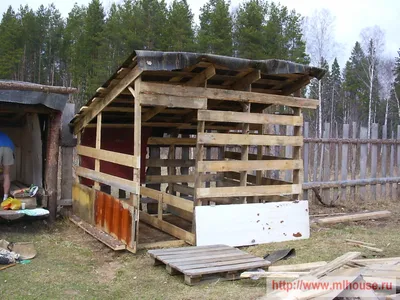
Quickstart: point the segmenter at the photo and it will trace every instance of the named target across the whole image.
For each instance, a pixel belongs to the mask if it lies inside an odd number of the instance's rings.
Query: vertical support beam
[[[81,138],[82,134],[80,130],[76,135],[77,137],[77,145],[80,145],[81,143]],[[75,183],[79,184],[80,182],[80,178],[79,176],[75,176]],[[77,156],[78,158],[78,166],[81,166],[81,160],[79,155]]]
[[[198,172],[198,166],[199,162],[203,161],[204,157],[204,144],[199,144],[197,141],[196,148],[196,162],[195,176],[194,197],[194,207],[193,216],[192,227],[192,231],[195,235],[196,231],[196,221],[195,223],[196,206],[201,206],[201,200],[197,198],[197,189],[203,187],[202,174],[203,173]],[[197,130],[197,138],[198,140],[199,133],[204,133],[205,131],[205,122],[203,121],[198,121]]]
[[[186,161],[189,160],[189,147],[187,146],[182,146],[182,159]],[[181,175],[188,175],[189,173],[189,167],[181,167],[180,170]],[[182,138],[188,138],[189,136],[190,135],[184,134],[182,134]],[[180,192],[180,196],[182,197],[189,196]],[[182,183],[182,185],[187,186],[188,186],[188,183]]]
[[[348,155],[348,150],[349,144],[343,142],[342,146],[342,150],[341,173],[341,180],[343,181],[347,180],[347,175]],[[349,136],[349,124],[343,124],[343,139],[347,139]],[[340,198],[342,199],[346,199],[346,192],[347,188],[343,187],[341,191],[341,195]]]
[[[45,172],[45,189],[48,195],[48,209],[50,213],[50,217],[49,218],[50,222],[54,222],[56,220],[57,206],[57,187],[58,169],[59,147],[60,132],[61,118],[61,112],[55,112],[49,116],[49,127],[47,139],[46,163]]]
[[[73,147],[62,147],[61,150],[61,164],[62,164],[61,168],[62,172],[61,183],[61,199],[72,199],[72,189],[73,177],[72,173],[73,167],[72,168],[73,162]]]
[[[175,158],[175,152],[176,148],[175,145],[170,145],[169,148],[168,159],[170,160],[174,160]],[[176,193],[175,194],[173,183],[168,183],[168,188],[169,194],[175,195]],[[176,168],[172,166],[170,167],[168,167],[168,175],[176,175]]]
[[[387,154],[388,156],[387,149],[387,145],[383,143],[382,147],[381,166],[381,178],[386,178],[387,174]],[[386,193],[386,184],[382,184],[381,187],[381,196],[384,200],[385,199],[387,198]],[[382,130],[382,140],[386,140],[387,138],[387,124],[384,124]]]
[[[206,160],[211,160],[212,148],[213,147],[207,147],[206,150]],[[208,180],[205,184],[206,187],[211,187],[211,182],[209,181]],[[209,173],[208,171],[207,173]]]
[[[162,220],[163,218],[163,197],[161,193],[159,196],[158,194],[158,205],[157,216],[159,220]]]
[[[160,159],[160,146],[156,145],[158,146],[149,146],[149,158],[152,159]],[[147,212],[150,214],[156,214],[158,211],[158,203],[147,202]],[[161,175],[161,167],[149,167],[147,170],[147,175]],[[161,184],[146,184],[147,187],[157,190],[161,190]],[[163,135],[163,134],[157,131],[153,132],[153,136],[160,137],[164,136]]]
[[[307,142],[305,143],[304,144],[303,160],[304,168],[304,182],[308,182],[309,180],[309,143]],[[304,134],[303,132],[304,138],[308,138],[309,136],[309,124],[308,122],[304,122]],[[303,195],[303,200],[308,200],[308,190],[304,190]]]
[[[293,184],[302,184],[304,180],[303,169],[296,169],[298,170],[293,170]],[[293,149],[292,157],[297,160],[302,158],[301,147],[302,146],[294,146]],[[300,126],[294,126],[293,132],[293,136],[302,136],[302,127]],[[293,115],[296,116],[302,116],[302,112],[301,108],[293,108]],[[293,200],[301,200],[302,194],[297,194],[293,195]],[[299,90],[297,94],[301,91]]]
[[[378,152],[378,145],[374,143],[373,143],[371,147],[371,177],[373,178],[377,178],[377,162],[378,156],[377,158]],[[373,123],[371,129],[371,138],[374,139],[378,139],[378,125],[377,123]],[[371,185],[371,196],[373,200],[377,200],[376,195],[377,197],[376,189],[376,185]]]
[[[262,183],[262,179],[263,171],[259,170],[257,170],[256,173],[256,185],[261,185]],[[260,145],[258,145],[257,148],[257,160],[262,160],[263,154],[263,150],[264,146]],[[261,135],[263,135],[265,130],[265,125],[261,125],[258,130],[258,134]],[[254,203],[258,203],[260,202],[260,198],[258,196],[254,197]]]
[[[131,238],[131,242],[129,246],[132,250],[132,252],[136,253],[137,247],[138,238],[139,230],[138,226],[139,222],[140,189],[140,180],[141,158],[141,107],[140,94],[141,76],[135,80],[134,85],[134,92],[131,87],[127,87],[134,97],[134,151],[133,155],[137,160],[137,168],[133,168],[133,183],[137,188],[137,193],[130,193],[130,198],[132,205],[132,209],[131,213],[132,219]]]
[[[249,147],[248,145],[244,145],[242,146],[241,147],[241,160],[244,161],[248,161]],[[245,171],[241,171],[240,174],[240,186],[246,186],[247,184],[247,178],[248,172],[247,170]],[[243,123],[242,126],[242,134],[246,134],[245,135],[249,134],[249,124],[247,123]],[[250,103],[244,103],[242,104],[243,112],[251,113],[250,112]],[[242,197],[242,201],[243,203],[247,203],[247,197]]]
[[[288,158],[292,158],[293,154],[293,147],[291,146],[286,146],[285,149],[285,157]],[[292,170],[288,170],[286,171],[285,172],[285,181],[290,182],[292,182],[293,178]],[[294,133],[294,127],[292,126],[286,126],[286,135],[288,136],[292,136]]]
[[[102,118],[102,113],[100,113],[97,115],[96,132],[96,146],[95,144],[96,149],[101,149],[101,136]],[[100,172],[100,161],[99,159],[95,159],[95,171]],[[94,182],[94,187],[96,190],[100,190],[100,187],[99,182]],[[111,189],[113,188],[112,186]]]
[[[366,144],[361,144],[360,149],[360,179],[365,179],[366,177],[367,162],[368,154],[368,145]],[[360,139],[367,139],[368,137],[367,132],[367,128],[361,126],[360,131]],[[366,188],[367,187],[363,186],[359,188],[359,193],[361,197],[362,201],[366,199]]]

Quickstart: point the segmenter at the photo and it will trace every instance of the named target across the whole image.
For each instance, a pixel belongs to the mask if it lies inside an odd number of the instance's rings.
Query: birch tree
[[[311,63],[315,66],[320,67],[323,61],[329,61],[332,59],[336,45],[333,35],[335,19],[329,10],[324,9],[314,12],[312,16],[306,19],[304,29],[307,42],[307,51],[310,55],[311,59]],[[322,87],[322,82],[318,80],[318,99],[320,103],[318,110],[318,133],[319,137],[322,137],[322,114],[324,103]]]

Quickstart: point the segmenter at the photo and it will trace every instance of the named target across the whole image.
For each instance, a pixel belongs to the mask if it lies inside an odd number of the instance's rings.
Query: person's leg
[[[4,180],[3,184],[4,194],[3,200],[6,200],[8,197],[10,190],[10,184],[11,186],[10,179],[10,165],[6,166],[7,165],[3,165],[3,176]]]
[[[3,169],[4,183],[3,181],[4,195],[3,200],[7,199],[10,191],[10,184],[11,186],[10,177],[10,171],[11,167],[14,163],[14,155],[13,150],[7,147],[3,147],[2,160]]]

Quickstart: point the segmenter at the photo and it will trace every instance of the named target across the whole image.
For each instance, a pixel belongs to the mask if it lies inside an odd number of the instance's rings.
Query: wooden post
[[[57,206],[57,187],[58,169],[59,147],[60,130],[61,120],[61,112],[57,111],[49,116],[49,126],[47,140],[46,164],[45,171],[45,189],[48,195],[48,209],[50,213],[49,219],[51,223],[56,220]]]
[[[249,147],[248,145],[244,145],[242,146],[241,147],[241,160],[244,161],[248,161]],[[247,186],[247,178],[248,172],[247,170],[245,171],[241,171],[240,174],[240,186]],[[249,124],[247,123],[243,123],[242,126],[242,134],[246,134],[245,135],[249,133]],[[243,112],[247,112],[250,113],[250,103],[244,103],[242,104]],[[247,197],[243,197],[241,198],[243,203],[247,203]]]
[[[330,145],[329,143],[325,143],[323,147],[324,148],[323,153],[323,165],[322,169],[323,173],[323,181],[326,182],[330,181],[331,170],[330,165]],[[323,195],[323,201],[326,203],[331,203],[330,194],[331,196],[330,189],[324,189],[326,190],[322,193]],[[325,123],[325,129],[324,127],[323,137],[325,138],[329,138],[330,136],[330,123]]]
[[[206,160],[211,160],[212,148],[213,147],[207,147],[206,150]],[[205,184],[206,187],[210,187],[211,186],[211,182],[209,181],[208,180]],[[207,172],[208,174],[210,173],[208,172]]]
[[[196,167],[195,172],[194,201],[193,216],[192,227],[192,231],[195,235],[196,231],[196,225],[195,218],[196,206],[200,206],[202,204],[200,199],[197,198],[197,189],[199,188],[203,188],[204,184],[203,183],[202,177],[202,173],[198,171],[198,163],[204,160],[204,144],[199,144],[197,141],[196,150]],[[198,140],[199,133],[204,133],[205,131],[205,122],[203,121],[198,121],[197,134],[197,138]]]
[[[309,180],[309,144],[310,143],[306,142],[303,147],[303,152],[304,172],[304,182],[308,182]],[[303,132],[304,138],[308,138],[309,136],[309,124],[308,122],[304,122],[304,127]],[[304,190],[303,194],[303,198],[304,200],[308,200],[308,190]]]
[[[189,147],[187,146],[183,146],[182,149],[182,159],[186,161],[189,160]],[[189,173],[189,167],[181,167],[180,169],[181,175],[188,175]],[[180,196],[182,197],[189,196],[180,192]],[[188,135],[182,135],[182,138],[187,138],[190,136]],[[188,186],[188,183],[182,183],[182,185]]]
[[[371,147],[371,178],[377,178],[377,159],[378,145],[374,143],[373,143]],[[374,139],[378,139],[378,124],[374,123],[371,128],[371,138]],[[371,196],[373,200],[377,200],[376,185],[371,185]]]
[[[263,171],[259,170],[257,171],[256,172],[256,185],[262,185],[262,181]],[[262,160],[264,146],[260,145],[258,145],[257,148],[257,160]],[[262,125],[259,127],[258,134],[263,135],[265,131],[265,125]],[[255,197],[254,198],[254,202],[259,203],[260,201],[259,197],[257,196]]]
[[[285,149],[285,157],[288,158],[292,159],[293,155],[293,147],[291,146],[286,146]],[[293,172],[292,170],[289,170],[285,171],[285,181],[290,182],[292,182],[293,178]],[[294,134],[294,130],[293,126],[286,126],[286,134],[287,136],[291,136]]]
[[[335,156],[334,175],[334,181],[338,181],[339,171],[339,145],[338,143],[334,143],[335,151]],[[334,188],[333,191],[333,201],[337,201],[339,197],[338,193],[339,189],[338,188]],[[336,122],[335,131],[335,137],[338,138],[338,129],[337,124]]]
[[[100,113],[97,115],[96,132],[96,146],[95,144],[96,149],[101,149],[101,135],[102,117],[102,113]],[[95,159],[95,170],[96,172],[100,172],[100,161],[99,159]],[[98,181],[94,182],[94,187],[96,190],[100,190],[100,186]]]
[[[357,144],[354,144],[350,147],[352,147],[352,156],[351,175],[351,179],[354,180],[355,180],[356,174],[356,168],[357,156],[356,158],[357,152]],[[357,126],[356,122],[353,122],[352,125],[352,138],[355,139],[357,138]],[[356,194],[356,188],[355,186],[350,188],[351,192],[351,197],[354,201],[355,200]]]
[[[302,184],[303,182],[303,169],[295,169],[297,170],[293,170],[293,184]],[[292,154],[293,159],[297,160],[302,158],[301,147],[302,146],[293,146],[293,156]],[[293,136],[301,136],[302,134],[302,127],[300,126],[294,126]],[[293,115],[296,116],[302,116],[302,112],[301,108],[293,108]],[[293,197],[294,200],[301,200],[302,195],[300,194],[294,194]]]
[[[134,92],[131,87],[127,87],[134,97],[134,156],[137,160],[136,164],[138,168],[133,168],[133,183],[137,188],[136,193],[130,193],[130,198],[132,205],[132,209],[131,214],[132,218],[131,239],[130,247],[134,253],[136,253],[137,247],[138,238],[139,230],[138,226],[139,222],[140,189],[141,149],[141,99],[140,95],[141,77],[138,77],[134,82]]]
[[[82,134],[80,130],[76,135],[77,137],[77,145],[80,145],[81,143],[81,138]],[[80,177],[76,175],[75,178],[75,183],[79,184],[80,182]],[[79,154],[78,157],[78,166],[81,166],[81,160]]]
[[[365,179],[366,177],[366,172],[368,153],[368,145],[366,144],[361,144],[360,149],[360,179]],[[367,128],[361,126],[360,131],[360,139],[367,139],[368,135],[367,134]],[[359,193],[362,199],[365,200],[366,198],[366,188],[367,187],[363,186],[359,188]]]
[[[341,180],[343,181],[347,180],[347,174],[348,154],[348,145],[347,143],[343,143],[342,146],[342,152],[341,171]],[[349,137],[349,124],[343,124],[343,138],[346,139]],[[343,199],[347,198],[346,197],[346,187],[343,187],[342,189],[340,198]]]
[[[394,160],[395,154],[395,146],[396,145],[392,144],[390,146],[390,152],[389,171],[389,177],[393,177],[394,175],[394,170],[395,158]],[[395,194],[393,190],[394,190],[395,184],[390,184],[389,187],[389,196],[391,200],[395,200]],[[393,140],[395,137],[394,133],[392,130],[391,137]]]
[[[382,147],[381,166],[381,176],[382,178],[386,178],[387,174],[387,154],[388,156],[387,149],[387,145],[383,143]],[[382,140],[386,140],[387,138],[387,124],[384,124],[382,128]],[[382,184],[381,187],[381,196],[384,200],[385,199],[387,198],[386,193],[386,184]]]
[[[175,145],[171,145],[169,146],[168,159],[170,160],[174,160],[175,158],[175,152],[176,148]],[[173,183],[168,183],[168,190],[169,194],[174,195],[176,194],[174,190],[174,186]],[[172,175],[170,176],[176,175],[176,168],[173,166],[169,167],[168,168],[168,175]]]

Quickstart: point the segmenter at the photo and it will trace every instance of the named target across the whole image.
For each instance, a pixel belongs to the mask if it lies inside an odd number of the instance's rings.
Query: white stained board
[[[219,244],[223,244],[231,246],[242,246],[285,241],[303,239],[309,238],[310,234],[308,201],[298,201],[294,202],[276,202],[249,204],[240,204],[209,206],[195,206],[196,230],[196,246]]]

